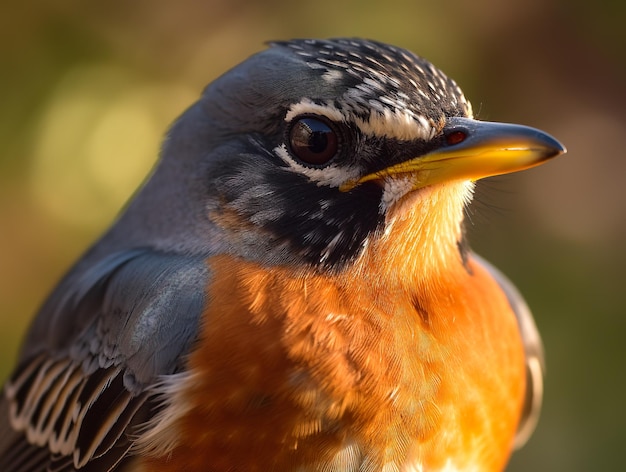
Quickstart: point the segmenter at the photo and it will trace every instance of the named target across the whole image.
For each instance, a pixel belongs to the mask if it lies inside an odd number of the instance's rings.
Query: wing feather
[[[4,472],[39,472],[43,470],[57,472],[96,472],[112,470],[127,460],[138,430],[157,410],[157,403],[152,397],[154,384],[181,369],[183,360],[195,338],[204,302],[208,273],[203,260],[148,251],[134,250],[124,254],[114,254],[78,274],[69,274],[41,311],[30,334],[22,362],[4,388],[4,398],[0,398],[0,433],[7,435],[0,442],[0,469]],[[64,340],[62,329],[64,323],[67,327]]]

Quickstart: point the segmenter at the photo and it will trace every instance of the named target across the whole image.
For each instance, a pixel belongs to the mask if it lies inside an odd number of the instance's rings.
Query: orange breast
[[[290,268],[265,268],[224,255],[209,260],[213,276],[199,344],[189,359],[189,369],[195,374],[182,393],[189,407],[176,423],[181,440],[168,457],[146,460],[146,470],[225,471],[358,470],[358,463],[371,464],[369,470],[440,469],[447,465],[489,471],[501,470],[506,463],[521,410],[524,387],[523,351],[515,319],[501,291],[482,268],[470,263],[468,272],[459,261],[442,279],[409,287],[380,283],[354,273],[340,276],[304,274]]]

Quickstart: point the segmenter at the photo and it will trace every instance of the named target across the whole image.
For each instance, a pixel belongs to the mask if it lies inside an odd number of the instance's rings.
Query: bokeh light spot
[[[36,138],[31,181],[31,188],[36,202],[54,217],[79,226],[94,226],[108,221],[116,214],[147,174],[157,158],[160,144],[168,122],[195,99],[195,94],[177,84],[145,82],[134,77],[126,70],[106,64],[96,64],[73,69],[59,84],[40,120]]]

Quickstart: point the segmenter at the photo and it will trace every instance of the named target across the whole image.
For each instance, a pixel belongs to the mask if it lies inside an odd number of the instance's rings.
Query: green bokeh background
[[[469,226],[472,246],[506,272],[524,293],[535,314],[546,345],[548,368],[544,411],[539,427],[528,445],[514,456],[508,471],[623,471],[623,445],[626,438],[624,313],[626,209],[625,174],[626,106],[626,3],[607,0],[592,2],[576,0],[374,1],[177,1],[154,0],[93,2],[71,0],[18,2],[11,0],[0,5],[0,380],[8,376],[24,332],[38,305],[62,273],[112,219],[154,163],[160,138],[170,122],[192,102],[208,81],[263,47],[263,41],[295,37],[362,36],[397,44],[427,57],[459,82],[481,119],[519,122],[547,130],[567,145],[569,154],[532,171],[485,181],[470,212]]]

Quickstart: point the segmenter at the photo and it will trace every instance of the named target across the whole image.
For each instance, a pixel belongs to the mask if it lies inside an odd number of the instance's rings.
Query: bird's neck
[[[475,184],[468,181],[460,181],[455,183],[429,187],[409,194],[388,209],[383,233],[379,236],[371,239],[351,270],[371,278],[375,273],[378,281],[376,285],[418,287],[424,284],[432,285],[443,273],[448,273],[463,266],[463,230],[464,208],[471,200]]]

